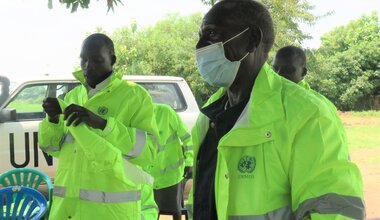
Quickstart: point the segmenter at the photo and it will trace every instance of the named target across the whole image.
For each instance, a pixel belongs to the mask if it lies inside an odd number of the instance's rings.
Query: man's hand
[[[70,104],[64,111],[64,120],[67,120],[66,125],[69,126],[72,124],[75,127],[81,123],[83,122],[89,126],[93,128],[99,129],[103,130],[105,127],[107,123],[107,121],[85,108],[81,106],[74,104]]]
[[[191,179],[192,177],[192,167],[185,167],[184,172],[184,178],[187,179]]]
[[[43,102],[42,106],[44,110],[49,117],[49,121],[53,123],[58,123],[59,119],[59,114],[63,113],[62,112],[61,108],[58,102],[57,98],[48,97],[44,99]]]

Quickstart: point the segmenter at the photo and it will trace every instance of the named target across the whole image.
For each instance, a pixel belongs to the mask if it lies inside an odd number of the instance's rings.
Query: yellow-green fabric
[[[250,99],[235,125],[228,133],[221,138],[218,144],[217,166],[215,176],[215,196],[218,219],[301,219],[311,213],[311,219],[345,219],[349,216],[353,219],[364,219],[364,208],[362,182],[360,171],[356,165],[348,159],[349,154],[347,145],[341,138],[334,114],[315,96],[293,83],[281,77],[270,68],[268,64],[264,64],[257,77],[250,95]],[[201,113],[192,132],[194,148],[194,158],[196,158],[203,140],[209,127],[209,119]],[[220,89],[207,101],[206,106],[217,100],[225,93],[225,89]],[[195,178],[198,171],[194,166],[193,172]],[[195,196],[198,190],[194,188]]]
[[[346,145],[347,143],[347,137],[346,132],[340,117],[339,117],[336,106],[327,98],[323,95],[312,89],[306,80],[302,80],[297,84],[300,86],[304,88],[312,93],[319,99],[328,106],[334,116],[335,116],[337,125],[339,128],[340,133]]]
[[[60,101],[62,110],[68,105],[73,103],[83,106],[108,121],[105,130],[93,129],[83,123],[76,127],[67,127],[61,116],[58,124],[50,123],[46,118],[41,122],[39,128],[39,145],[42,150],[58,158],[58,164],[54,184],[54,194],[50,218],[55,219],[98,219],[141,219],[141,184],[137,184],[129,178],[125,169],[125,158],[141,158],[148,163],[153,162],[157,150],[153,136],[158,137],[158,133],[153,113],[153,106],[151,98],[143,88],[132,82],[123,81],[119,75],[113,74],[109,84],[92,97],[88,99],[86,86],[82,85],[75,88],[66,95],[64,102]],[[76,73],[78,79],[83,83],[83,75]]]
[[[185,165],[186,166],[192,167],[193,163],[193,153],[190,132],[185,124],[174,110],[170,106],[162,104],[154,104],[154,111],[158,129],[159,130],[160,138],[163,144],[161,144],[155,161],[148,169],[154,178],[154,189],[160,189],[175,185],[183,179]]]
[[[142,206],[141,205],[142,212],[142,216],[141,220],[157,220],[158,218],[158,207],[154,199],[154,197],[153,186],[150,184],[142,184],[141,202]]]

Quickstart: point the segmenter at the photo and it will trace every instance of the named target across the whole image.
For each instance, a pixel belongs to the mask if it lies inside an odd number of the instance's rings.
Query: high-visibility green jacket
[[[159,210],[154,198],[153,185],[151,184],[142,184],[141,188],[141,208],[142,212],[141,216],[141,220],[157,220],[158,218],[158,216]]]
[[[364,219],[365,212],[364,208],[362,182],[360,172],[355,164],[348,159],[349,154],[347,146],[339,134],[339,129],[331,112],[320,100],[297,85],[281,77],[272,70],[268,64],[264,64],[257,77],[250,95],[250,99],[233,128],[221,138],[218,144],[218,151],[215,178],[215,196],[218,219],[268,219],[275,220],[306,219],[310,215],[310,219]],[[209,127],[209,119],[201,113],[192,132],[195,159],[197,157],[200,146]],[[220,98],[225,93],[225,89],[220,89],[207,101],[206,106]],[[194,168],[194,178],[197,172],[203,172]],[[198,190],[194,188],[194,196]]]
[[[324,103],[325,103],[335,117],[337,125],[339,128],[339,132],[341,135],[345,144],[347,144],[347,138],[345,129],[341,120],[341,119],[337,113],[337,109],[335,105],[328,99],[323,95],[312,89],[306,80],[302,80],[297,84],[300,86],[304,88],[309,91]]]
[[[159,137],[153,113],[153,105],[150,97],[144,89],[135,83],[123,81],[120,75],[113,73],[109,84],[89,99],[84,85],[75,88],[66,95],[64,102],[59,101],[63,110],[63,105],[76,104],[83,106],[108,121],[104,130],[92,128],[83,123],[76,127],[67,127],[61,116],[58,124],[51,123],[45,118],[41,123],[39,129],[39,145],[42,150],[58,158],[59,162],[54,181],[54,194],[50,219],[129,219],[133,220],[141,219],[141,184],[137,184],[127,175],[132,174],[124,168],[126,159],[137,159],[144,160],[148,163],[152,162],[156,153],[157,149],[151,136]],[[76,77],[83,83],[83,77],[82,73],[76,73]]]
[[[160,138],[162,143],[160,147],[155,161],[152,166],[148,169],[154,178],[154,189],[159,189],[168,187],[177,184],[183,179],[185,166],[188,167],[192,167],[193,163],[193,156],[192,143],[190,133],[187,127],[176,112],[168,105],[160,104],[154,104],[154,111]]]

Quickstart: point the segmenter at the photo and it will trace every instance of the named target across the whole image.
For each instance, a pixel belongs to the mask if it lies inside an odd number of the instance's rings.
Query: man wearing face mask
[[[149,192],[146,193],[144,178],[148,179],[144,172],[135,165],[142,161],[146,163],[152,163],[157,149],[151,136],[159,137],[153,112],[152,100],[146,90],[134,83],[121,80],[123,75],[113,72],[113,66],[116,60],[113,43],[105,34],[92,34],[84,40],[81,51],[81,71],[73,73],[82,84],[66,94],[64,100],[53,98],[46,98],[43,102],[43,107],[48,117],[42,121],[39,128],[39,146],[45,152],[58,158],[59,163],[57,169],[54,182],[54,196],[49,219],[127,219],[134,220],[141,219],[143,214],[149,211],[143,207],[150,202],[154,205],[153,196],[149,201]]]
[[[348,160],[348,149],[346,144],[338,134],[339,130],[334,122],[334,116],[329,109],[310,93],[276,74],[266,62],[270,50],[274,41],[274,31],[271,17],[267,9],[260,2],[248,0],[223,0],[215,4],[205,16],[200,29],[200,37],[196,47],[196,55],[198,68],[201,75],[210,85],[221,87],[216,93],[211,96],[203,108],[192,131],[194,155],[194,185],[193,217],[197,220],[230,219],[271,219],[279,220],[302,219],[364,219],[365,213],[363,198],[362,183],[360,172],[355,164]]]

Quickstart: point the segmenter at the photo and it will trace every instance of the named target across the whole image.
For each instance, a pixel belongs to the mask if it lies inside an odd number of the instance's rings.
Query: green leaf
[[[72,6],[71,13],[72,13],[76,12],[79,5],[79,2],[77,1],[73,3]]]
[[[52,0],[48,0],[48,8],[51,9],[53,8]]]

